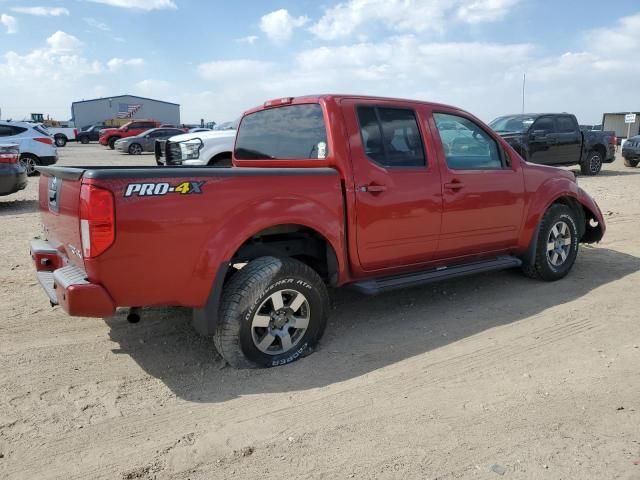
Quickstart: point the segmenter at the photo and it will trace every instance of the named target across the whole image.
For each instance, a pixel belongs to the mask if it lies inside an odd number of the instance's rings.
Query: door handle
[[[457,180],[452,180],[451,182],[443,184],[446,189],[454,190],[458,190],[461,189],[465,186],[464,185],[461,181]]]
[[[368,185],[359,187],[359,191],[362,192],[374,193],[378,193],[386,191],[386,186],[384,185],[379,185],[372,184]]]

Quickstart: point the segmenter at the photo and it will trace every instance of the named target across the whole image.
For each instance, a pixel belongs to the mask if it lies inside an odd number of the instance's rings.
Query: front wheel
[[[603,159],[600,153],[596,151],[590,151],[587,155],[586,159],[580,164],[581,171],[582,175],[592,176],[596,175],[600,172],[602,167]]]
[[[80,138],[82,139],[80,140],[82,144],[88,144],[89,142],[89,138],[85,136]]]
[[[637,167],[637,166],[639,162],[638,160],[634,160],[625,158],[624,161],[625,166],[633,168]]]
[[[214,336],[214,342],[220,354],[232,367],[239,368],[270,367],[288,364],[308,354],[311,347],[317,343],[324,331],[329,308],[328,294],[324,283],[317,273],[305,264],[291,258],[262,257],[250,262],[230,279],[223,292],[219,320]]]
[[[109,148],[113,150],[114,148],[115,150],[115,143],[118,139],[118,137],[111,137],[110,139],[109,137],[108,144]]]
[[[562,204],[557,204],[551,206],[544,215],[540,224],[536,248],[536,254],[531,264],[523,267],[523,272],[529,277],[546,281],[554,281],[565,277],[571,269],[575,261],[578,250],[578,230],[576,220],[576,215],[571,208]]]
[[[64,147],[67,143],[67,138],[63,135],[57,135],[54,137],[55,145],[58,147]]]

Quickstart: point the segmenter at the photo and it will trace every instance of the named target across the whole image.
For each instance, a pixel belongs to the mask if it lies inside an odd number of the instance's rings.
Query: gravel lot
[[[289,366],[270,370],[238,371],[224,367],[209,340],[200,338],[189,327],[188,309],[145,309],[140,324],[128,324],[124,311],[109,319],[70,318],[58,307],[52,309],[37,283],[28,253],[28,240],[40,234],[36,178],[19,194],[0,198],[1,245],[0,296],[0,478],[24,479],[170,478],[183,479],[376,478],[450,478],[640,479],[640,169],[625,168],[620,158],[595,178],[579,178],[580,184],[596,198],[608,220],[608,233],[597,247],[582,247],[574,270],[565,280],[550,285],[529,280],[514,272],[495,273],[368,298],[344,290],[333,293],[334,308],[325,337],[315,354]],[[153,156],[125,157],[98,145],[70,145],[60,150],[61,164],[154,164]]]

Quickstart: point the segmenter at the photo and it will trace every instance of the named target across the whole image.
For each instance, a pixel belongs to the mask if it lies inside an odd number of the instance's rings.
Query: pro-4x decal
[[[202,193],[202,188],[206,181],[185,181],[175,185],[166,182],[148,183],[131,183],[127,185],[124,195],[124,197],[139,196],[160,196],[175,193],[181,195],[194,194],[198,194]]]

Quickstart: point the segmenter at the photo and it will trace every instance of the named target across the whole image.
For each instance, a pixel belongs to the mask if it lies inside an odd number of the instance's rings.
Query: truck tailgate
[[[39,207],[45,234],[50,244],[60,252],[62,257],[80,268],[84,267],[81,241],[79,215],[80,193],[82,177],[82,170],[70,171],[63,168],[41,168],[41,173],[39,185]]]

